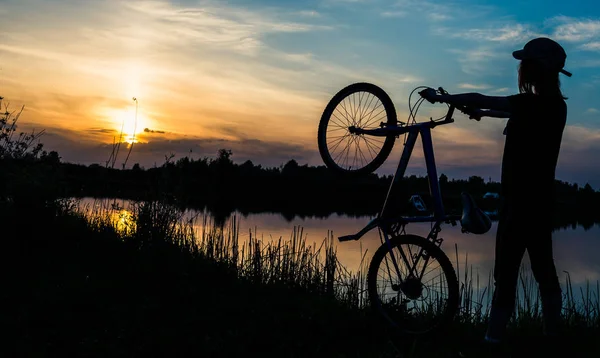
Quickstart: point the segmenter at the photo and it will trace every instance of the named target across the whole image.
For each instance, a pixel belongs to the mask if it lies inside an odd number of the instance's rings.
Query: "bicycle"
[[[404,148],[381,210],[376,217],[357,233],[338,237],[339,242],[357,240],[373,229],[378,228],[381,245],[374,254],[369,265],[367,276],[367,291],[370,304],[378,310],[392,326],[402,333],[415,334],[431,333],[444,327],[453,320],[459,305],[459,284],[453,265],[441,248],[443,239],[438,237],[443,223],[454,226],[461,222],[462,231],[477,234],[485,234],[491,227],[491,220],[476,204],[472,197],[464,191],[461,195],[463,209],[461,215],[447,215],[443,205],[438,179],[431,134],[432,128],[454,122],[452,116],[456,108],[466,114],[472,114],[471,109],[449,105],[445,116],[420,123],[416,123],[416,114],[424,99],[420,98],[413,109],[410,98],[414,92],[421,87],[414,88],[409,97],[409,121],[398,123],[395,107],[389,95],[382,88],[370,83],[361,82],[352,84],[342,89],[330,100],[321,117],[318,132],[318,143],[320,155],[327,167],[340,174],[357,175],[372,173],[384,163],[393,148],[396,138],[405,134]],[[404,175],[418,135],[421,135],[429,183],[430,194],[433,198],[433,213],[415,216],[404,216],[389,209],[389,202],[393,188]],[[417,223],[432,222],[431,232],[425,237],[406,233],[406,225]],[[378,284],[380,270],[391,279],[380,288]],[[345,139],[348,143],[339,155],[331,155]],[[432,290],[424,287],[429,281],[441,291],[434,294]],[[426,275],[440,272],[431,279],[424,282]],[[348,156],[352,152],[356,155],[350,165]],[[439,267],[430,268],[429,263],[439,262]],[[366,149],[369,160],[361,149],[361,145]],[[406,266],[405,270],[400,271],[400,264]],[[364,103],[368,109],[358,109]],[[378,106],[372,106],[374,99],[378,102]],[[441,86],[439,93],[447,93]],[[395,273],[397,278],[390,278]],[[376,143],[381,145],[377,150]],[[345,158],[339,159],[345,153]]]

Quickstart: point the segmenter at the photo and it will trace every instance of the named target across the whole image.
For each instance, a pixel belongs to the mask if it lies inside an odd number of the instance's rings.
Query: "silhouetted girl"
[[[557,335],[562,305],[560,287],[553,259],[552,240],[552,220],[554,209],[554,193],[555,171],[567,115],[566,99],[560,91],[559,73],[572,76],[563,69],[567,54],[559,44],[549,38],[537,38],[527,43],[523,49],[513,52],[514,58],[521,60],[518,75],[519,94],[502,97],[470,93],[451,95],[439,95],[432,88],[422,91],[421,96],[433,103],[440,102],[480,109],[474,111],[471,117],[478,120],[483,117],[509,118],[504,132],[506,136],[501,171],[502,203],[497,231],[494,274],[495,286],[489,324],[485,338],[486,342],[497,343],[504,341],[506,327],[514,308],[519,268],[524,252],[528,251],[534,276],[539,285],[542,301],[545,335]]]

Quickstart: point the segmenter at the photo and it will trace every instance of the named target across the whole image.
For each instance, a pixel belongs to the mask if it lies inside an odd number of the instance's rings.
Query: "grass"
[[[7,231],[3,241],[3,272],[14,273],[2,292],[2,298],[8,300],[6,321],[12,328],[1,348],[8,351],[4,356],[42,357],[46,356],[127,357],[146,355],[244,356],[250,352],[263,356],[390,356],[382,331],[370,315],[340,303],[337,295],[347,295],[347,289],[336,288],[332,292],[331,273],[336,267],[327,260],[319,261],[321,254],[333,256],[332,246],[310,247],[299,239],[300,231],[290,240],[268,245],[254,239],[243,245],[238,245],[236,224],[223,228],[209,224],[203,232],[195,232],[177,209],[156,203],[141,203],[132,210],[131,219],[104,209],[104,215],[94,216],[68,209],[60,209],[58,215],[39,219],[33,226],[32,218],[16,212],[5,212],[5,219],[16,224]]]
[[[366,253],[359,272],[350,272],[337,261],[333,237],[329,233],[320,244],[309,245],[304,238],[302,228],[295,228],[288,239],[261,241],[255,231],[249,231],[249,239],[241,242],[238,222],[235,218],[222,226],[212,222],[210,216],[191,217],[179,209],[157,202],[139,202],[127,212],[117,205],[81,208],[76,202],[64,201],[36,216],[4,205],[2,215],[6,223],[2,243],[2,272],[10,272],[0,296],[6,304],[6,321],[11,328],[2,347],[11,356],[43,357],[48,356],[114,357],[151,356],[245,356],[250,355],[288,357],[452,357],[455,352],[482,338],[489,309],[491,279],[481,288],[479,275],[467,262],[454,264],[460,279],[461,309],[451,329],[441,335],[412,339],[393,337],[378,316],[369,310],[366,298]],[[568,277],[566,284],[564,315],[568,330],[563,340],[577,357],[597,356],[600,351],[596,338],[600,332],[599,282],[575,293]],[[526,340],[541,332],[540,300],[535,283],[523,270],[517,314],[510,326],[512,336]]]

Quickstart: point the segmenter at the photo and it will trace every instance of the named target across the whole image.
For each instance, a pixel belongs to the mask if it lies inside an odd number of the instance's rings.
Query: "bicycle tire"
[[[338,173],[348,175],[359,175],[371,173],[378,169],[385,161],[391,152],[395,142],[396,136],[392,135],[384,137],[372,137],[368,140],[363,137],[362,139],[369,154],[376,151],[377,153],[363,166],[356,168],[346,168],[332,156],[332,151],[327,141],[327,132],[334,116],[341,121],[335,112],[339,104],[345,103],[345,99],[361,91],[373,96],[369,103],[375,98],[381,102],[386,118],[384,125],[393,126],[397,125],[397,115],[394,104],[388,94],[381,88],[373,84],[364,82],[359,82],[348,85],[337,93],[330,101],[323,112],[319,123],[318,132],[318,146],[321,157],[327,167]],[[385,138],[384,142],[379,150],[373,149],[369,143],[369,141],[377,142],[380,138]],[[354,126],[362,124],[362,117],[357,121],[353,114],[352,122]],[[355,143],[356,151],[358,151],[359,145]],[[367,124],[373,120],[369,116]],[[376,113],[376,120],[381,113]],[[369,113],[373,116],[374,109]],[[346,108],[342,105],[347,115]],[[361,112],[361,116],[367,112]],[[357,139],[361,135],[355,135]],[[339,127],[343,130],[343,125]],[[349,102],[348,106],[352,106]],[[360,142],[360,138],[356,141]]]
[[[371,306],[377,310],[398,333],[412,335],[432,334],[441,330],[452,322],[457,312],[459,304],[459,286],[457,277],[454,269],[447,255],[436,245],[424,238],[416,235],[401,235],[390,238],[390,244],[393,249],[403,244],[419,246],[423,248],[429,255],[438,261],[448,284],[448,296],[447,303],[444,310],[437,318],[436,322],[420,330],[411,329],[407,324],[408,320],[403,322],[394,320],[384,307],[382,303],[378,292],[376,280],[379,272],[379,267],[385,256],[389,251],[388,245],[384,242],[377,250],[374,254],[369,266],[367,277],[367,283],[369,299]]]

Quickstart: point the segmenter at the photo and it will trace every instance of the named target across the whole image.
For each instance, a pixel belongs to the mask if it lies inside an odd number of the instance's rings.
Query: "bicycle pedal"
[[[341,242],[357,240],[357,235],[353,234],[354,235],[347,235],[338,237],[338,241]]]

